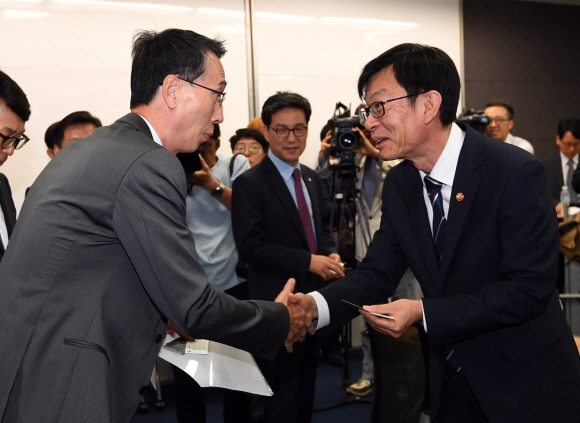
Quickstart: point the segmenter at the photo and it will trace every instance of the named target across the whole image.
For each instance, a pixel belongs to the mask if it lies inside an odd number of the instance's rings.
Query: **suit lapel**
[[[320,202],[317,200],[321,197],[315,180],[314,181],[310,175],[308,175],[309,169],[305,168],[305,166],[301,166],[302,172],[301,171],[302,177],[307,188],[308,194],[311,201],[313,216],[314,226],[315,224],[314,230],[316,235],[317,245],[322,236],[321,229],[321,217]],[[306,236],[305,232],[304,234],[305,238]]]
[[[481,180],[481,178],[477,172],[477,168],[482,164],[482,154],[478,146],[478,141],[471,132],[471,128],[467,128],[464,142],[460,154],[454,178],[445,233],[445,237],[443,251],[440,264],[440,270],[441,280],[443,280],[449,265],[454,254],[469,212],[477,193]]]
[[[423,186],[420,175],[418,171],[411,162],[407,162],[406,189],[402,190],[405,198],[405,203],[410,221],[413,234],[415,240],[427,273],[431,276],[432,281],[436,288],[440,288],[439,277],[439,264],[436,253],[424,199],[423,192]]]
[[[277,169],[269,157],[266,155],[262,161],[264,164],[264,169],[267,176],[268,183],[269,183],[285,208],[288,212],[294,225],[301,235],[309,250],[308,242],[304,228],[296,205],[289,191],[288,187]]]

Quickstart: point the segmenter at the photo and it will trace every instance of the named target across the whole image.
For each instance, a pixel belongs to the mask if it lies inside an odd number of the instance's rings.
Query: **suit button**
[[[155,339],[155,343],[158,344],[160,343],[162,339],[162,335],[160,334],[158,334]]]
[[[148,388],[146,387],[148,386],[142,386],[139,391],[139,395],[142,396],[146,393]]]

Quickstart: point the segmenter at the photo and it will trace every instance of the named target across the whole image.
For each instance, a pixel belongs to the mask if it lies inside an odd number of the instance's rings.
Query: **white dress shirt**
[[[567,182],[568,168],[568,163],[570,159],[567,157],[561,152],[560,153],[561,162],[562,166],[563,176],[564,185],[566,185],[568,181]],[[577,155],[572,158],[574,165],[574,169],[576,169],[578,165],[579,155]]]
[[[449,207],[453,181],[454,179],[460,152],[465,138],[465,133],[454,123],[452,125],[448,140],[442,153],[432,170],[430,174],[431,177],[444,184],[441,191],[445,216],[449,221]],[[325,299],[319,292],[315,291],[310,293],[315,300],[318,310],[318,320],[316,328],[317,330],[326,326],[330,323],[329,308]],[[425,204],[429,220],[429,225],[432,229],[433,211],[424,183],[425,172],[419,171],[423,187],[423,192]],[[426,316],[423,312],[423,323],[425,331],[427,332]]]

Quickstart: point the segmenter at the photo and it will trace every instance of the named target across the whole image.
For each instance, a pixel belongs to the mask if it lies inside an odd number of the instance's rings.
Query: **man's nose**
[[[217,107],[217,109],[214,113],[212,120],[213,123],[222,123],[224,119],[223,114],[223,105],[219,107]]]

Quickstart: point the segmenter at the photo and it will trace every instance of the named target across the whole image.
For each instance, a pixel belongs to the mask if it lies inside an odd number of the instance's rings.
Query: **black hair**
[[[258,142],[262,147],[265,153],[269,148],[269,144],[262,133],[257,130],[249,128],[242,128],[237,130],[235,134],[230,139],[230,141],[232,152],[234,151],[236,145],[240,139],[245,138],[252,139]]]
[[[133,58],[131,76],[131,95],[130,108],[149,104],[153,99],[158,89],[167,75],[174,74],[193,81],[205,72],[205,62],[208,52],[212,52],[220,59],[226,52],[223,41],[218,39],[212,39],[189,30],[173,29],[168,29],[159,33],[152,31],[140,31],[134,36],[132,54]]]
[[[53,149],[55,144],[62,149],[62,143],[64,139],[64,135],[67,128],[74,125],[80,125],[89,124],[93,125],[98,128],[102,126],[101,121],[97,118],[93,116],[87,111],[78,111],[72,113],[68,115],[59,122],[57,124],[54,130],[54,138]]]
[[[514,114],[514,110],[513,108],[507,101],[499,99],[495,99],[491,101],[485,106],[485,108],[492,107],[501,107],[505,108],[508,114],[508,119],[512,121]]]
[[[282,92],[279,91],[266,100],[262,108],[261,115],[264,125],[268,127],[270,126],[272,119],[272,115],[282,109],[287,108],[291,108],[303,110],[305,115],[306,121],[308,124],[311,114],[311,105],[307,99],[299,94],[288,91]]]
[[[455,121],[460,92],[460,79],[455,65],[451,58],[443,51],[435,47],[425,45],[406,43],[391,48],[366,64],[361,73],[358,83],[358,92],[360,97],[364,98],[366,89],[371,80],[382,71],[392,66],[396,81],[409,94],[415,94],[434,90],[440,93],[442,97],[442,102],[440,108],[440,120],[443,126],[447,126]],[[415,104],[416,95],[407,99],[412,108]]]
[[[214,123],[214,130],[212,134],[212,138],[216,140],[218,140],[219,139],[221,135],[221,131],[219,125],[220,124]]]
[[[565,119],[562,119],[558,124],[557,132],[560,139],[562,139],[566,132],[570,131],[576,139],[580,139],[580,119],[574,118],[569,118]]]
[[[52,150],[54,149],[55,141],[55,133],[57,125],[61,122],[55,122],[48,127],[45,133],[45,137],[44,138],[46,146],[47,144],[48,149]]]
[[[31,113],[30,109],[30,105],[25,94],[18,84],[2,71],[0,71],[0,101],[4,102],[7,107],[25,122],[29,119]]]

